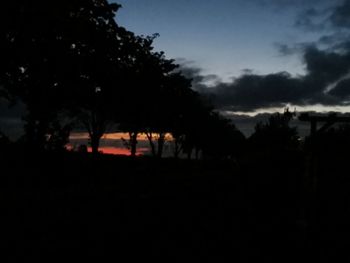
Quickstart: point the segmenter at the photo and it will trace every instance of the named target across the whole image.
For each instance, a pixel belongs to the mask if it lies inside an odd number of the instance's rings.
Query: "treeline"
[[[93,153],[98,153],[100,140],[106,132],[118,130],[129,134],[129,138],[126,142],[132,155],[136,154],[138,134],[147,134],[153,156],[162,157],[166,134],[171,134],[175,145],[174,156],[178,157],[181,153],[190,156],[200,154],[205,157],[216,158],[234,157],[247,149],[298,149],[300,141],[296,128],[291,128],[289,124],[294,115],[287,110],[284,114],[275,114],[265,123],[258,123],[254,134],[247,140],[230,120],[221,116],[205,98],[191,88],[192,80],[185,77],[174,60],[166,58],[165,54],[154,50],[153,43],[158,34],[147,36],[139,36],[119,25],[115,17],[120,5],[103,0],[66,0],[51,2],[40,0],[34,1],[15,0],[3,1],[0,5],[0,97],[14,103],[23,103],[27,109],[23,117],[25,124],[25,134],[20,142],[33,151],[63,150],[68,142],[70,133],[74,129],[83,129],[88,133]],[[6,135],[0,135],[2,145],[6,145]]]
[[[147,36],[139,36],[119,25],[114,17],[121,6],[104,0],[66,0],[53,2],[14,0],[0,3],[0,34],[1,50],[0,73],[1,91],[0,96],[14,103],[19,101],[26,106],[25,123],[25,134],[22,140],[31,150],[62,150],[67,143],[71,129],[83,127],[88,133],[93,153],[98,153],[101,136],[111,128],[130,133],[129,143],[132,156],[136,153],[137,135],[144,132],[149,139],[153,154],[162,157],[165,134],[169,133],[173,136],[176,146],[175,157],[182,151],[189,155],[194,151],[200,151],[208,155],[230,155],[236,141],[241,141],[245,138],[230,121],[221,116],[196,92],[191,89],[191,81],[182,74],[174,60],[165,58],[165,53],[154,51],[153,42],[157,35]]]

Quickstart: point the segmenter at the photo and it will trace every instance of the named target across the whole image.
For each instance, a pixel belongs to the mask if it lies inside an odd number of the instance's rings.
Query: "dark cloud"
[[[178,62],[180,66],[178,70],[186,77],[190,79],[192,79],[192,88],[197,91],[204,93],[207,91],[208,87],[220,82],[221,81],[220,77],[214,74],[204,74],[203,71],[200,67],[196,66],[194,62],[185,60],[186,59],[177,59],[177,64]]]
[[[300,81],[291,77],[288,73],[282,72],[281,73],[265,75],[264,76],[258,75],[244,75],[236,79],[231,83],[221,83],[213,90],[215,99],[214,102],[220,108],[228,109],[236,111],[249,111],[261,108],[276,107],[280,107],[292,100],[300,97]]]
[[[335,29],[350,29],[350,0],[335,0],[329,1],[325,0],[323,1],[306,1],[310,7],[302,9],[299,14],[296,20],[295,25],[299,28],[309,31],[321,31]]]
[[[245,68],[247,69],[242,69],[241,71],[243,75],[249,75],[254,73],[254,70],[253,69]]]
[[[294,47],[296,46],[291,46],[286,44],[280,43],[276,43],[274,44],[277,49],[279,54],[283,56],[288,56],[293,55],[299,51]]]
[[[304,10],[299,13],[295,22],[295,26],[304,30],[309,31],[320,31],[326,29],[327,22],[326,24],[328,9],[317,9],[313,7]]]
[[[338,49],[343,49],[342,43],[348,41],[350,34],[350,0],[322,0],[318,1],[305,1],[304,7],[300,4],[300,9],[294,24],[298,29],[309,32],[317,33],[321,34],[319,40],[312,43],[317,45],[325,49],[327,48],[335,50]],[[282,54],[288,55],[298,51],[298,47],[301,44],[287,44],[284,43],[276,45],[278,51]]]
[[[335,87],[331,90],[329,92],[330,95],[335,96],[342,99],[350,99],[350,78],[339,81]]]
[[[261,109],[283,107],[289,104],[304,106],[319,104],[327,106],[350,105],[350,4],[350,0],[251,0],[256,4],[262,5],[268,8],[293,9],[293,13],[298,12],[295,24],[299,29],[318,32],[319,39],[309,43],[274,43],[279,53],[284,56],[297,55],[301,56],[304,66],[305,72],[304,76],[293,76],[285,72],[262,75],[255,74],[253,70],[245,70],[240,77],[234,78],[229,82],[222,82],[216,75],[205,75],[201,69],[191,62],[182,59],[180,69],[186,77],[193,78],[193,88],[198,91],[204,93],[213,99],[213,103],[220,110],[251,112]]]
[[[278,43],[274,43],[274,45],[278,52],[280,56],[289,56],[297,54],[303,54],[306,48],[310,47],[310,43],[300,43],[289,45],[291,44]]]
[[[339,28],[343,28],[350,29],[350,0],[344,0],[343,3],[335,7],[332,13],[329,18],[329,20],[334,27]]]
[[[305,50],[304,57],[304,61],[308,75],[307,78],[311,78],[318,79],[319,83],[329,84],[337,80],[349,72],[350,68],[350,53],[340,54],[335,52],[331,52],[325,51],[319,49],[314,46],[311,46]]]
[[[228,83],[219,83],[211,90],[216,106],[222,110],[240,111],[247,112],[274,107],[283,107],[289,104],[304,106],[319,104],[327,106],[349,105],[350,85],[349,75],[350,71],[350,0],[342,1],[263,1],[266,5],[295,6],[304,7],[297,20],[296,25],[305,29],[322,31],[328,33],[321,36],[317,42],[289,44],[277,43],[275,45],[281,55],[290,55],[301,54],[305,69],[305,75],[296,77],[284,72],[265,75],[259,75],[247,72]]]
[[[337,32],[332,34],[321,36],[318,41],[318,44],[322,45],[326,47],[331,47],[334,49],[339,49],[337,48],[336,48],[339,44],[344,42],[347,38],[347,34],[346,36],[342,33]]]
[[[289,104],[299,105],[302,106],[320,104],[328,106],[341,105],[348,105],[348,94],[350,91],[342,80],[346,78],[350,72],[350,51],[345,53],[341,53],[325,50],[321,50],[315,46],[311,45],[303,49],[303,61],[305,65],[306,74],[302,76],[292,76],[286,72],[263,75],[254,74],[249,71],[228,83],[219,82],[215,87],[208,88],[201,81],[201,92],[210,93],[214,104],[218,109],[224,110],[250,112],[261,109],[280,107],[284,107]],[[187,67],[187,72],[194,74],[202,72],[195,68],[191,70]],[[196,79],[202,81],[203,77],[200,76]]]

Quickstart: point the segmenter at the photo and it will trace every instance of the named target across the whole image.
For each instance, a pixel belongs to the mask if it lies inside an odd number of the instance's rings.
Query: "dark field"
[[[67,260],[84,261],[89,258],[97,262],[145,260],[185,261],[278,262],[298,262],[305,259],[311,262],[344,262],[344,255],[348,258],[346,241],[349,231],[349,181],[346,156],[323,160],[322,156],[313,161],[298,151],[280,154],[264,154],[244,157],[235,161],[195,161],[168,159],[135,158],[112,156],[93,156],[68,153],[39,155],[11,153],[1,156],[1,209],[4,219],[1,229],[3,244],[11,262],[32,260],[49,262]],[[308,178],[311,170],[317,175],[317,184]]]

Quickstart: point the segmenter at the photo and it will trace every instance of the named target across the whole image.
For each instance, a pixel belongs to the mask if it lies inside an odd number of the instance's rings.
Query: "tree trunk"
[[[90,142],[92,150],[93,155],[97,155],[99,152],[100,139],[101,139],[106,130],[106,122],[104,118],[103,118],[95,112],[94,111],[81,121],[85,126],[88,132],[90,138]]]
[[[146,135],[149,141],[152,153],[152,154],[155,158],[157,155],[154,142],[153,141],[153,137],[152,132],[148,132],[150,133],[146,133]]]
[[[46,141],[46,132],[48,129],[48,123],[47,121],[31,118],[31,116],[30,116],[26,118],[25,132],[26,140],[29,148],[33,151],[42,151],[45,149]]]
[[[137,146],[138,141],[137,140],[138,132],[129,132],[130,142],[130,151],[131,151],[130,153],[132,157],[135,157],[136,156]]]
[[[199,150],[197,147],[195,150],[195,156],[196,160],[199,160]]]
[[[175,138],[174,141],[175,146],[174,153],[174,158],[177,159],[178,159],[180,151],[181,151],[179,144],[178,138]]]
[[[158,158],[162,158],[164,146],[165,140],[165,133],[159,133],[158,144],[158,149],[157,156]]]
[[[90,139],[92,151],[93,155],[97,155],[99,153],[99,149],[100,141],[101,136],[100,136],[97,134],[90,134]]]
[[[192,153],[192,149],[188,149],[187,156],[188,160],[191,160]]]

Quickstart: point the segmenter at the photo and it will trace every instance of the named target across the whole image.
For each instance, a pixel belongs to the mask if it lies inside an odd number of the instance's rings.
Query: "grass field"
[[[131,260],[161,259],[164,263],[171,260],[181,261],[190,260],[202,261],[206,260],[246,262],[298,262],[301,257],[313,262],[325,262],[343,254],[346,243],[340,241],[347,236],[348,202],[345,175],[340,184],[328,180],[326,190],[313,192],[305,187],[306,168],[304,155],[300,153],[273,155],[259,155],[243,157],[239,160],[214,161],[195,161],[168,159],[159,160],[143,157],[136,158],[102,155],[97,157],[70,153],[37,155],[21,153],[2,155],[1,192],[1,209],[4,213],[2,237],[5,248],[13,262],[22,259],[43,260],[49,262],[73,259],[82,263],[86,258],[105,262],[108,258],[117,260],[125,257]],[[328,173],[326,165],[320,175]]]

